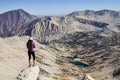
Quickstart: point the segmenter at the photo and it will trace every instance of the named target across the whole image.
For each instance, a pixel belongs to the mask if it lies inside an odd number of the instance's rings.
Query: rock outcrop
[[[96,80],[89,75],[89,74],[86,74],[84,78],[81,80]]]
[[[120,76],[120,68],[117,69],[116,68],[113,72],[113,76],[115,76],[113,77]]]
[[[43,42],[47,42],[48,41],[53,40],[58,37],[60,37],[57,35],[60,35],[61,31],[61,27],[57,24],[56,24],[53,22],[49,20],[44,20],[38,19],[34,21],[30,24],[29,25],[25,30],[23,34],[24,35],[28,35],[33,36],[33,37],[38,39],[39,41]]]
[[[21,71],[16,80],[37,80],[39,73],[39,67],[37,66],[33,66],[35,67],[29,67]]]
[[[62,77],[57,79],[58,80],[77,80],[72,77]]]

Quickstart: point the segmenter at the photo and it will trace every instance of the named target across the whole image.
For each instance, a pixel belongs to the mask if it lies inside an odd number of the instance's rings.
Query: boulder
[[[33,66],[35,67],[29,67],[25,69],[22,70],[18,76],[16,80],[37,80],[37,78],[39,74],[39,67],[37,66]]]
[[[62,77],[57,79],[58,80],[77,80],[72,77],[68,77],[70,76],[66,77]]]
[[[88,74],[86,74],[82,80],[96,80],[93,78]]]

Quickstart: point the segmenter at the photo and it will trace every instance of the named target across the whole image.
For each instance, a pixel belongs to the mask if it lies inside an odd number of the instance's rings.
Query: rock
[[[119,68],[115,70],[114,69],[113,76],[115,77],[120,75],[120,68]]]
[[[58,80],[77,80],[72,77],[62,77],[57,79]]]
[[[53,78],[45,76],[39,76],[41,77],[37,80],[55,80]]]
[[[96,80],[89,75],[89,74],[86,74],[84,78],[81,80]]]
[[[37,78],[39,74],[39,67],[37,66],[33,66],[35,67],[30,67],[22,70],[18,76],[16,80],[37,80]]]

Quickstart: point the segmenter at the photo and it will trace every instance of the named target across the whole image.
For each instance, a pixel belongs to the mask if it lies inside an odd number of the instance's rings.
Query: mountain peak
[[[118,11],[106,9],[101,10],[97,11],[91,10],[77,11],[71,13],[66,16],[73,16],[86,17],[93,17],[93,15],[95,19],[97,15],[98,19],[100,17],[106,18],[105,17],[111,18],[109,17],[114,18],[120,18],[120,12]]]
[[[10,10],[13,11],[24,11],[25,13],[25,10],[21,9],[16,9],[14,10]],[[8,10],[8,12],[9,12],[9,11]]]
[[[0,15],[7,13],[16,12],[23,12],[28,13],[22,9],[15,9],[17,10],[12,10],[5,12],[1,14]]]
[[[100,15],[109,15],[111,17],[116,17],[116,18],[120,17],[119,14],[119,12],[117,11],[105,9],[104,10],[96,11],[95,14]]]
[[[22,9],[15,9],[19,11],[25,11]]]
[[[25,25],[26,25],[37,18],[38,17],[33,16],[30,14],[26,12],[22,9],[16,9],[18,10],[13,10],[6,12],[2,14],[0,14],[0,24],[1,22],[0,27],[0,35],[3,35],[4,33],[4,36],[8,36],[15,35],[15,33],[17,33],[20,28],[25,27]]]
[[[25,13],[29,14],[29,13],[22,9],[17,9],[12,11],[16,11]]]

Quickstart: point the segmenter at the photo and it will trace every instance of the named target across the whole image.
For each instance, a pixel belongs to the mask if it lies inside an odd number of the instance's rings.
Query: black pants
[[[28,51],[29,61],[31,58],[31,54],[33,56],[33,60],[35,60],[35,55],[34,51]]]

